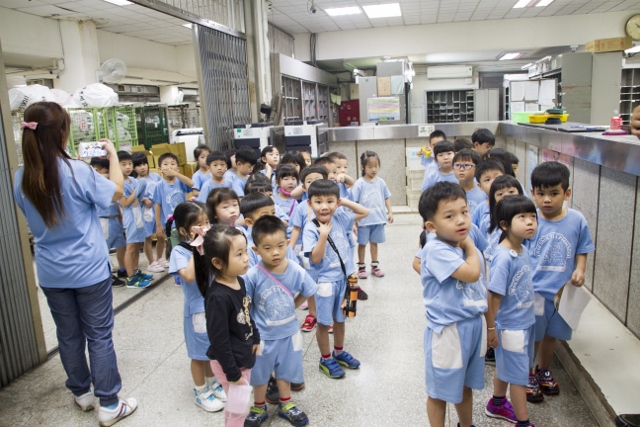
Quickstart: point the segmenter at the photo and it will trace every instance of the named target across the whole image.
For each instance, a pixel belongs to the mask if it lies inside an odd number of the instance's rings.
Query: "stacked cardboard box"
[[[152,146],[152,157],[154,158],[154,162],[157,168],[159,165],[158,159],[162,154],[171,153],[177,156],[178,160],[179,172],[184,175],[190,178],[192,177],[194,170],[188,165],[185,144],[182,142],[179,143],[171,144],[156,144]]]

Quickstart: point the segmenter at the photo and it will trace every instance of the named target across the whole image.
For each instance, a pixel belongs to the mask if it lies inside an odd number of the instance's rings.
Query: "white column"
[[[100,63],[97,34],[95,23],[91,21],[85,21],[79,22],[62,20],[60,23],[60,31],[63,49],[64,68],[56,82],[56,87],[67,91],[73,93],[79,88],[94,83],[98,82],[97,73],[100,67]]]
[[[267,8],[264,0],[257,0],[245,2],[245,16],[247,43],[249,84],[252,112],[252,121],[257,121],[261,117],[259,110],[261,103],[265,103],[270,104],[272,96],[269,41],[267,37],[268,24],[267,19]]]

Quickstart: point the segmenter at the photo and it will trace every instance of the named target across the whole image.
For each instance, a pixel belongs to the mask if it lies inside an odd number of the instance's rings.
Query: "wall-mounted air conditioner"
[[[428,79],[442,79],[465,78],[469,78],[473,76],[473,67],[468,65],[457,65],[455,66],[431,66],[427,68],[427,75]]]

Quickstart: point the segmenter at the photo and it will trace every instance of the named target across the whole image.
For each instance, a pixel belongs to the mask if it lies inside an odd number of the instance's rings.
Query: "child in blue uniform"
[[[368,215],[368,210],[358,204],[340,199],[340,190],[334,182],[327,180],[317,180],[310,185],[308,191],[309,198],[308,203],[315,214],[317,223],[310,221],[305,225],[303,232],[303,245],[305,253],[310,259],[311,269],[316,273],[318,288],[315,297],[317,309],[317,317],[318,325],[316,335],[321,355],[319,367],[321,371],[331,378],[335,379],[345,377],[345,372],[341,366],[351,369],[358,369],[361,363],[344,350],[345,332],[345,317],[341,306],[347,286],[347,277],[356,271],[348,235],[355,221],[360,220]],[[329,334],[329,327],[332,323],[334,330],[334,352],[330,351]],[[352,210],[337,208],[342,204]]]
[[[481,190],[485,193],[486,197],[485,202],[479,204],[473,209],[471,209],[471,215],[472,221],[480,230],[486,236],[490,223],[490,215],[489,198],[492,182],[498,177],[504,175],[504,170],[501,164],[494,160],[489,159],[480,162],[475,169],[475,178]]]
[[[437,164],[437,169],[432,169],[429,173],[425,173],[425,177],[422,185],[421,190],[424,191],[439,182],[447,181],[446,182],[458,183],[458,181],[452,167],[455,154],[453,144],[448,141],[441,141],[433,149],[433,156]]]
[[[210,153],[210,148],[206,145],[198,145],[194,150],[194,158],[198,166],[198,170],[193,174],[192,178],[193,184],[192,189],[195,196],[198,196],[203,184],[208,181],[211,177],[211,173],[207,162],[207,158]]]
[[[215,379],[206,353],[210,345],[207,333],[204,300],[196,284],[193,251],[197,249],[189,244],[210,228],[208,216],[203,204],[186,201],[177,206],[171,219],[167,221],[166,232],[170,234],[175,220],[175,226],[179,234],[181,242],[178,246],[171,248],[169,274],[180,277],[184,296],[184,304],[183,327],[188,356],[191,360],[191,372],[194,383],[194,398],[195,404],[208,412],[217,412],[223,410],[226,395],[220,384]]]
[[[419,203],[419,211],[427,231],[436,234],[435,238],[429,240],[424,248],[421,259],[421,276],[427,321],[424,338],[427,403],[427,410],[430,426],[444,427],[447,401],[454,404],[462,427],[472,426],[473,389],[484,389],[484,358],[487,344],[485,319],[483,315],[487,310],[487,293],[484,282],[482,256],[468,235],[471,225],[465,191],[457,184],[441,181],[422,194]]]
[[[476,166],[481,162],[481,158],[476,151],[469,149],[465,149],[456,153],[453,159],[453,169],[458,182],[465,190],[469,207],[471,213],[479,205],[487,201],[487,195],[478,185],[475,179],[475,174]]]
[[[210,222],[213,224],[222,224],[232,226],[234,226],[240,214],[240,200],[236,194],[232,189],[224,187],[212,190],[206,200],[206,204],[209,214]]]
[[[124,195],[119,202],[123,209],[123,224],[126,234],[126,240],[125,265],[127,272],[126,286],[129,288],[137,288],[142,289],[148,287],[153,275],[145,275],[138,269],[139,257],[145,238],[145,227],[142,215],[141,204],[146,186],[145,181],[139,181],[135,178],[130,177],[133,170],[133,164],[131,154],[125,151],[119,151],[118,156],[122,172],[124,176]]]
[[[251,147],[244,147],[236,151],[235,158],[237,170],[234,175],[232,183],[232,188],[240,198],[244,197],[244,190],[248,177],[253,171],[253,169],[257,163],[258,159],[256,152]]]
[[[554,354],[557,339],[571,340],[572,330],[557,312],[554,303],[554,297],[568,281],[573,286],[580,286],[584,285],[587,254],[595,249],[586,220],[580,212],[563,207],[563,203],[570,198],[571,192],[569,185],[570,171],[566,166],[558,162],[545,162],[535,168],[531,176],[533,198],[538,208],[538,229],[536,235],[528,243],[533,269],[533,281],[536,294],[536,324],[535,329],[536,353],[540,354],[536,371],[531,373],[529,386],[527,391],[529,401],[542,401],[542,394],[554,395],[559,393],[559,387],[549,368]]]
[[[393,216],[390,198],[391,194],[385,182],[378,175],[381,163],[378,155],[372,151],[365,151],[360,158],[361,163],[362,175],[351,189],[352,200],[369,210],[369,214],[359,222],[357,227],[358,255],[358,278],[365,279],[367,275],[365,264],[365,255],[366,245],[370,244],[371,258],[371,273],[377,277],[384,277],[384,272],[379,268],[378,251],[378,244],[386,242],[384,226],[388,223],[393,223]]]
[[[489,219],[494,217],[497,204],[506,196],[519,195],[523,195],[519,182],[513,177],[509,175],[503,175],[497,177],[491,185],[489,196],[489,214],[485,214],[482,218],[475,218],[483,229],[489,220],[489,225],[486,232],[486,237],[488,244],[487,248],[483,252],[486,260],[489,265],[492,261],[494,253],[499,244],[502,231],[499,226],[499,223],[495,223]]]
[[[495,250],[491,266],[489,310],[487,316],[489,342],[495,347],[496,366],[493,397],[486,406],[485,413],[488,417],[502,419],[523,427],[534,426],[529,421],[527,408],[526,389],[528,382],[529,370],[533,362],[534,344],[534,295],[529,252],[523,244],[524,240],[534,237],[537,227],[537,216],[535,206],[531,200],[522,195],[504,197],[492,212],[491,227],[500,230],[500,242]],[[513,406],[505,397],[508,385]],[[499,178],[494,181],[494,185],[498,182]]]
[[[158,159],[159,171],[162,176],[163,180],[157,183],[153,195],[153,199],[155,211],[156,227],[156,235],[160,237],[164,237],[164,225],[173,212],[177,205],[186,201],[186,194],[188,194],[193,186],[193,181],[189,178],[179,173],[178,162],[178,157],[171,153],[164,153]]]
[[[215,151],[208,154],[206,161],[212,178],[207,180],[202,184],[199,195],[197,197],[197,201],[205,204],[209,194],[213,189],[226,187],[227,188],[232,188],[232,183],[230,179],[225,178],[225,173],[227,170],[226,156],[220,151]]]
[[[428,149],[427,150],[426,154],[421,146],[416,152],[416,155],[421,158],[421,165],[425,167],[425,171],[423,180],[434,171],[437,171],[438,165],[433,154],[433,150],[438,143],[446,140],[446,134],[439,130],[434,130],[429,136],[429,146],[424,148]]]
[[[284,214],[284,218],[281,219],[287,223],[287,237],[290,237],[293,226],[291,223],[291,217],[297,204],[296,199],[291,196],[291,192],[298,186],[299,177],[294,167],[287,165],[281,165],[276,174],[276,181],[278,189],[277,193],[273,197],[276,204]]]
[[[291,383],[304,383],[302,360],[302,339],[295,311],[298,306],[316,292],[317,286],[303,268],[285,258],[288,246],[285,223],[273,216],[265,216],[254,222],[252,230],[253,250],[260,255],[261,260],[249,270],[245,278],[247,293],[253,300],[251,315],[261,333],[263,351],[256,358],[256,362],[252,370],[251,384],[254,388],[254,403],[245,422],[245,427],[258,427],[268,418],[266,400],[267,386],[272,372],[275,372],[279,395],[278,416],[285,419],[296,427],[308,424],[308,417],[291,400]]]

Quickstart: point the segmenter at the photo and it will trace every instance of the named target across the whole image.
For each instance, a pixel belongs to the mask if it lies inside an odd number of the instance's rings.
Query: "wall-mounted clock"
[[[640,13],[630,17],[625,26],[625,30],[626,34],[634,40],[640,40]]]

